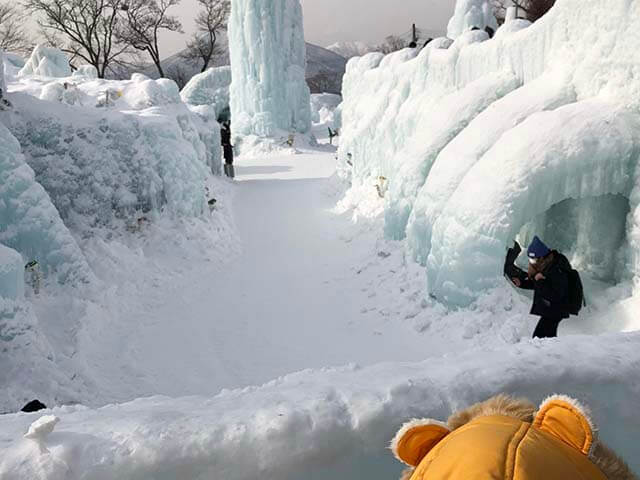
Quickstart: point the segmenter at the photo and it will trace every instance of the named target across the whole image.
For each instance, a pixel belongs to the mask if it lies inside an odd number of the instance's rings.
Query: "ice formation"
[[[0,244],[0,297],[13,300],[21,299],[24,293],[24,263],[21,255],[14,250]]]
[[[71,68],[69,64],[69,60],[63,52],[56,48],[37,45],[31,55],[24,67],[20,70],[19,75],[23,77],[32,75],[46,77],[66,77],[71,76]]]
[[[315,124],[325,124],[335,129],[339,127],[339,106],[342,101],[342,97],[339,95],[327,93],[321,94],[311,94],[311,112],[312,122]]]
[[[35,178],[34,172],[26,162],[19,143],[4,126],[0,124],[0,242],[20,252],[25,263],[34,260],[40,264],[44,272],[52,272],[60,281],[75,280],[88,280],[92,278],[91,272],[79,247],[60,217],[49,196]]]
[[[532,25],[520,20],[508,21],[491,41],[484,31],[463,32],[452,45],[438,38],[413,58],[400,52],[384,57],[374,54],[350,60],[344,82],[343,125],[339,155],[356,189],[383,175],[390,186],[385,197],[385,231],[390,238],[406,238],[413,257],[427,266],[427,284],[432,295],[450,304],[466,305],[499,280],[505,248],[515,237],[525,242],[534,228],[546,235],[595,278],[626,278],[640,274],[640,257],[634,242],[639,235],[637,160],[640,146],[634,132],[638,119],[640,85],[632,72],[639,58],[634,35],[640,27],[640,2],[597,0],[586,5],[574,0],[561,0],[546,16]],[[514,81],[499,95],[479,87],[490,79],[511,76]],[[466,11],[472,3],[460,0],[451,27],[457,31],[465,28],[458,11]],[[558,239],[543,224],[557,224],[562,216],[568,234]],[[572,212],[584,219],[591,215],[601,219],[576,225],[566,219]],[[597,240],[599,223],[613,232],[609,243]],[[440,138],[439,122],[454,131],[450,138]],[[597,254],[597,250],[621,248],[623,255]]]
[[[229,108],[229,88],[231,84],[231,68],[226,66],[224,67],[211,68],[204,72],[194,76],[181,91],[181,98],[185,103],[198,106],[205,105],[213,105],[217,116],[221,115],[225,110]]]
[[[495,32],[498,27],[497,21],[494,15],[492,3],[490,0],[457,0],[454,13],[448,25],[447,34],[448,38],[456,39],[465,32],[475,28],[481,30],[489,27]]]
[[[256,135],[262,137],[274,137],[279,131],[307,133],[310,128],[310,92],[305,80],[305,49],[302,10],[299,0],[274,0],[267,2],[260,0],[232,0],[231,16],[229,22],[229,41],[232,75],[230,96],[233,135]]]

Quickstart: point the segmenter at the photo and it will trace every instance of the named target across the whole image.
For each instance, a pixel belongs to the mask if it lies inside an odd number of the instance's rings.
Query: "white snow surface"
[[[62,77],[66,77],[71,76],[71,69],[68,58],[61,50],[53,47],[47,47],[43,45],[37,45],[34,49],[30,57],[22,69],[18,73],[19,76]]]
[[[400,52],[384,57],[374,54],[350,60],[344,82],[343,124],[339,154],[341,174],[351,180],[355,192],[383,177],[389,186],[385,201],[385,232],[389,238],[406,238],[411,255],[422,263],[428,263],[427,282],[431,294],[454,305],[465,305],[499,280],[501,258],[508,243],[545,210],[573,198],[583,210],[592,197],[617,194],[629,200],[628,206],[615,210],[619,219],[629,215],[622,244],[622,269],[598,261],[585,264],[587,271],[615,270],[618,278],[629,278],[638,272],[637,251],[629,246],[637,231],[636,168],[639,153],[633,127],[637,122],[640,86],[633,71],[638,60],[637,36],[640,1],[594,1],[584,5],[576,0],[561,0],[541,19],[531,26],[513,19],[491,41],[484,31],[465,31],[451,44],[436,39],[413,58]],[[491,99],[478,87],[491,78],[513,77],[512,85]],[[517,166],[520,177],[499,174],[506,168],[504,162]],[[594,123],[574,121],[572,112],[593,115]],[[544,126],[549,138],[533,137],[530,129]],[[477,196],[491,188],[494,202]],[[460,2],[457,6],[464,12],[475,2]],[[601,237],[594,224],[591,238]],[[598,157],[598,165],[581,161]],[[510,176],[509,185],[495,181]],[[474,275],[469,275],[469,262],[475,265]],[[471,238],[482,230],[482,241]],[[439,128],[443,124],[461,118],[459,122]],[[463,18],[456,14],[452,24]]]
[[[229,24],[229,45],[232,71],[231,102],[232,129],[235,135],[256,135],[262,137],[273,137],[280,131],[306,133],[310,128],[310,91],[305,80],[306,60],[302,8],[299,0],[275,0],[267,2],[259,0],[232,0]]]

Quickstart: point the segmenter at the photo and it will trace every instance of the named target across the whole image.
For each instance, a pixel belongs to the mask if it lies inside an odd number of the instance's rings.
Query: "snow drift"
[[[230,100],[229,95],[229,88],[231,84],[231,67],[218,67],[216,68],[211,68],[204,72],[194,76],[181,91],[181,98],[185,103],[198,106],[207,105],[213,105],[218,116],[228,109]]]
[[[421,51],[407,50],[384,57],[374,53],[349,61],[344,83],[343,126],[339,154],[344,172],[351,176],[355,189],[384,177],[390,188],[385,197],[385,231],[390,238],[407,238],[412,256],[427,266],[428,287],[432,295],[451,304],[466,305],[499,279],[505,247],[524,227],[547,210],[569,199],[586,199],[608,195],[620,195],[630,203],[615,214],[628,219],[621,245],[628,245],[621,277],[637,276],[639,263],[637,250],[629,240],[637,235],[638,207],[637,179],[638,139],[634,131],[638,122],[640,84],[633,71],[640,58],[636,37],[640,26],[640,2],[621,0],[581,3],[576,0],[560,0],[546,16],[531,26],[516,20],[506,23],[490,41],[484,31],[463,30],[476,24],[464,12],[465,22],[451,21],[463,29],[452,44],[448,39],[436,39]],[[481,87],[495,78],[513,78],[492,97]],[[460,0],[458,7],[478,3]],[[454,122],[441,129],[440,123]]]

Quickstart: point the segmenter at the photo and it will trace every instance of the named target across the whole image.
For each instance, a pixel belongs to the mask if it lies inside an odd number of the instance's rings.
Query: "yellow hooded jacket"
[[[588,417],[578,403],[567,397],[552,397],[542,404],[532,422],[502,414],[489,414],[476,417],[459,427],[452,430],[449,425],[431,420],[415,420],[405,425],[398,433],[392,444],[392,450],[399,459],[415,469],[408,478],[412,480],[607,480],[607,476],[591,461],[590,456],[595,444],[595,431]]]

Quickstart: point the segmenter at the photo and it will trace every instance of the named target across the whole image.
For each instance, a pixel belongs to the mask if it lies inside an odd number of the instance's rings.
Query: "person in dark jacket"
[[[564,319],[569,318],[568,304],[569,298],[569,278],[568,274],[571,270],[571,266],[567,258],[556,250],[551,250],[536,236],[529,247],[527,253],[529,260],[529,267],[527,273],[512,264],[505,266],[505,271],[516,287],[534,291],[534,296],[531,314],[541,317],[533,334],[533,338],[543,338],[556,337],[559,324]],[[516,242],[514,248],[516,252],[514,257],[512,248],[507,258],[515,260],[519,252],[519,246]]]
[[[221,131],[221,142],[223,149],[223,155],[225,160],[225,164],[224,168],[225,172],[228,177],[232,178],[234,177],[233,160],[233,147],[231,143],[231,136],[230,123],[227,121],[222,124]]]

